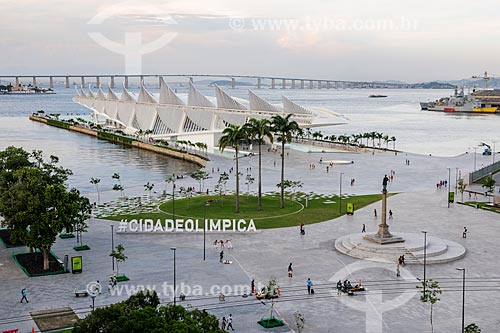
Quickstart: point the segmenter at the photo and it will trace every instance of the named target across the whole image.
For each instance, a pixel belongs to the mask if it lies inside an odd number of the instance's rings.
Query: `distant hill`
[[[444,82],[440,82],[432,81],[434,82],[430,82],[418,84],[418,87],[424,89],[451,89],[455,88],[455,85],[448,83]]]

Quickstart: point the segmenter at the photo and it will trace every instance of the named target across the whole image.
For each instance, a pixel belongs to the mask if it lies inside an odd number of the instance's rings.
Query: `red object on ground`
[[[18,328],[14,328],[16,329],[4,330],[3,333],[18,333],[19,331],[19,329]]]

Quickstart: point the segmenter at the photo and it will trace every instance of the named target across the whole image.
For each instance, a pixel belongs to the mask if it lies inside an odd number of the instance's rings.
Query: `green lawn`
[[[235,213],[235,195],[221,196],[214,195],[194,197],[190,199],[175,199],[175,218],[197,218],[202,222],[205,208],[207,219],[219,219],[223,218],[253,220],[258,229],[276,228],[294,226],[298,226],[302,221],[306,224],[315,223],[333,219],[345,214],[346,204],[351,202],[356,210],[381,199],[381,194],[357,196],[342,199],[342,215],[339,211],[339,201],[336,195],[309,200],[307,209],[305,206],[305,199],[295,201],[285,200],[285,208],[281,209],[278,195],[267,196],[263,197],[263,211],[257,211],[257,196],[240,196],[240,213]],[[120,220],[143,219],[150,218],[154,220],[172,218],[172,201],[160,205],[162,212],[111,216],[106,218],[112,220]],[[207,200],[212,200],[208,207],[204,207]]]

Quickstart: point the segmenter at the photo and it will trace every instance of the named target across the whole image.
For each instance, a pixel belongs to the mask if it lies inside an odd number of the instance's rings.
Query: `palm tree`
[[[386,149],[388,149],[388,144],[390,141],[389,136],[387,135],[383,135],[382,139],[383,139],[386,144]]]
[[[248,135],[244,126],[231,125],[223,130],[222,135],[219,139],[219,150],[222,151],[228,146],[234,147],[235,151],[235,162],[236,168],[235,172],[236,178],[236,213],[240,213],[239,190],[239,166],[238,162],[239,146],[240,142],[247,139]]]
[[[262,167],[261,162],[262,158],[261,147],[263,140],[267,137],[272,144],[273,138],[271,131],[271,125],[269,120],[265,119],[261,119],[259,120],[252,118],[244,125],[248,133],[252,139],[258,139],[258,150],[259,155],[258,158],[258,169],[259,173],[258,178],[258,210],[262,210]]]
[[[393,148],[395,151],[395,146],[396,138],[397,137],[393,136],[389,139],[393,142]]]
[[[284,150],[285,146],[285,143],[291,142],[292,137],[293,133],[299,129],[299,124],[295,121],[290,121],[291,114],[289,114],[284,117],[280,115],[276,115],[272,117],[272,130],[278,137],[278,141],[280,141],[282,146],[281,153],[282,160],[281,171],[280,206],[282,208],[284,208],[284,167],[285,154]]]

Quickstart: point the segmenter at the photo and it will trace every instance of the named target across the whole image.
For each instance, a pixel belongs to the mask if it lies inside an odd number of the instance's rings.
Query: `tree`
[[[218,327],[219,325],[217,317],[199,309],[188,310],[181,306],[175,305],[159,306],[160,302],[156,291],[144,290],[132,295],[128,300],[102,307],[97,308],[87,316],[77,321],[73,329],[73,333],[93,333],[97,332],[108,333],[150,332],[154,333],[167,332],[221,333],[226,332]]]
[[[457,182],[457,187],[461,194],[461,200],[463,203],[463,194],[466,188],[466,183],[465,185],[464,180],[463,178],[459,178]]]
[[[496,182],[493,178],[491,174],[484,179],[482,186],[482,187],[487,189],[487,192],[493,193],[495,189],[495,186]]]
[[[203,192],[204,182],[204,180],[208,179],[210,174],[203,170],[198,170],[191,174],[191,177],[199,182],[200,193],[201,192]]]
[[[219,148],[222,152],[228,146],[232,146],[235,150],[235,163],[236,191],[235,195],[236,207],[235,209],[236,213],[240,213],[239,188],[239,146],[242,140],[247,140],[248,136],[246,128],[242,126],[231,125],[223,130],[222,135],[219,140]]]
[[[218,182],[224,185],[224,194],[226,194],[226,186],[228,179],[229,181],[229,176],[226,172],[222,172],[224,173],[220,174]]]
[[[76,221],[82,223],[87,219],[90,208],[90,204],[87,198],[81,197],[79,192],[75,189],[68,190],[65,183],[72,171],[58,166],[58,158],[51,155],[49,161],[44,160],[41,151],[36,151],[30,154],[26,152],[21,148],[9,147],[0,153],[0,213],[5,219],[4,223],[11,232],[12,240],[21,240],[31,249],[39,249],[43,257],[43,269],[48,271],[50,250],[55,241],[58,234],[64,230],[72,230]]]
[[[283,185],[284,189],[291,188],[292,188],[293,192],[293,195],[292,200],[294,200],[296,191],[297,188],[301,188],[303,185],[304,184],[300,181],[283,180],[285,182],[276,184],[276,187],[281,188],[283,183]]]
[[[428,279],[421,282],[422,286],[417,286],[417,288],[422,288],[421,294],[420,301],[425,303],[430,302],[430,317],[431,331],[434,332],[433,327],[433,305],[441,299],[438,297],[442,292],[437,281],[435,281],[432,279]]]
[[[114,184],[113,188],[112,189],[116,191],[120,191],[121,197],[123,197],[124,193],[124,189],[121,182],[121,178],[119,173],[114,173],[112,177],[114,179],[118,180],[118,184]]]
[[[116,263],[117,273],[117,277],[119,274],[119,263],[121,262],[125,262],[125,261],[128,257],[123,253],[125,248],[124,247],[122,244],[118,244],[115,249],[113,249],[109,256],[113,257],[115,259]]]
[[[464,328],[464,333],[481,333],[481,329],[474,323],[472,323],[470,324]]]
[[[100,202],[100,195],[98,185],[100,183],[101,179],[92,177],[90,181],[90,183],[94,185],[96,188],[97,193],[98,197],[98,205]]]
[[[266,136],[272,144],[273,142],[273,138],[271,130],[271,123],[267,119],[263,119],[259,120],[252,118],[245,125],[249,134],[253,139],[257,139],[258,143],[258,173],[259,171],[258,180],[258,210],[262,210],[262,155],[261,146]]]
[[[393,150],[395,150],[396,137],[394,136],[393,135],[390,139],[393,143]]]
[[[156,184],[148,182],[144,185],[145,191],[148,191],[149,195],[150,196],[151,196],[151,192],[153,189],[155,185]]]
[[[292,136],[299,128],[299,124],[295,121],[291,121],[290,119],[292,115],[288,113],[288,115],[284,117],[280,115],[276,115],[272,117],[272,130],[278,137],[278,141],[281,142],[282,149],[281,150],[281,156],[282,160],[281,167],[281,181],[280,206],[282,208],[284,208],[284,188],[283,184],[284,180],[285,154],[284,147],[285,149],[285,143],[291,142]]]
[[[250,186],[254,181],[256,179],[249,174],[248,173],[245,179],[246,180],[245,184],[247,185],[247,192],[250,193],[250,189],[249,191]]]
[[[293,314],[294,316],[298,332],[301,333],[304,327],[305,323],[305,319],[303,314],[298,310],[296,310]]]

